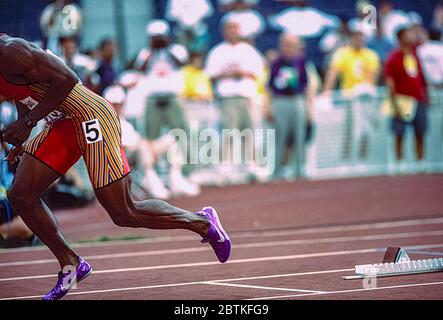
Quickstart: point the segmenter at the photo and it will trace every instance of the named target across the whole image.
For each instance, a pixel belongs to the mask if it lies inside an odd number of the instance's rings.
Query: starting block
[[[355,265],[355,275],[349,276],[343,276],[343,279],[348,280],[360,279],[372,277],[383,277],[414,274],[436,272],[443,271],[443,258],[428,259],[420,260],[411,260],[404,249],[395,247],[388,247],[385,253],[382,263],[376,264]]]

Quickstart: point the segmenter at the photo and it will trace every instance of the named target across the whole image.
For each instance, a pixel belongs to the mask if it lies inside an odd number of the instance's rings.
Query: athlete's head
[[[123,88],[119,85],[114,85],[109,87],[104,91],[103,96],[105,99],[111,103],[119,116],[123,116],[123,106],[125,102],[126,98],[126,94]]]

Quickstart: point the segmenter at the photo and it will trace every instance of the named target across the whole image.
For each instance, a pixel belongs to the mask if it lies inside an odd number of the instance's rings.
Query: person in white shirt
[[[242,40],[241,35],[240,26],[238,22],[228,20],[223,23],[223,35],[225,40],[211,49],[208,55],[206,63],[206,71],[214,85],[216,97],[221,107],[223,129],[234,129],[243,130],[252,128],[250,110],[251,99],[258,95],[258,82],[265,68],[262,56],[255,48]],[[245,148],[248,152],[253,151],[252,142],[247,139]],[[223,152],[223,162],[230,163],[229,157],[231,152]],[[223,150],[227,150],[229,145],[229,141],[223,141],[224,146]],[[246,154],[246,159],[253,159],[252,154]]]
[[[180,129],[188,131],[188,126],[179,96],[183,92],[184,86],[183,67],[186,63],[188,59],[188,55],[187,51],[183,46],[171,43],[169,35],[170,28],[167,22],[163,20],[152,20],[147,26],[146,31],[149,38],[149,48],[142,49],[137,57],[134,65],[136,69],[143,73],[140,84],[144,89],[144,94],[148,97],[145,118],[145,136],[149,139],[155,139],[160,136],[162,128],[173,129]]]
[[[429,40],[426,41],[417,48],[417,52],[428,87],[431,99],[430,100],[431,104],[441,108],[443,101],[443,43],[441,40],[441,31],[434,29],[429,31]],[[443,125],[442,127],[442,133],[443,131]]]
[[[143,173],[142,188],[155,198],[164,200],[168,199],[172,196],[195,196],[199,194],[201,190],[199,185],[191,182],[183,176],[182,172],[183,156],[180,147],[172,135],[166,134],[155,140],[148,140],[143,138],[135,129],[132,124],[125,119],[123,115],[123,111],[126,98],[126,94],[122,86],[118,85],[114,85],[107,88],[104,92],[104,98],[110,102],[114,107],[119,117],[122,134],[122,144],[128,154],[135,157]],[[161,156],[167,153],[170,166],[168,182],[169,182],[169,190],[154,169],[154,165]]]
[[[427,83],[429,85],[443,89],[443,43],[440,39],[442,34],[437,30],[431,30],[429,33],[429,39],[419,46],[417,50],[417,54],[420,60]]]

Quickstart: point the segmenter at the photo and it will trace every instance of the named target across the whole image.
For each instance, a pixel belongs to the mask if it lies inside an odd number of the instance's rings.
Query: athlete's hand
[[[17,161],[19,156],[23,153],[24,149],[24,146],[22,145],[18,145],[20,146],[14,146],[9,152],[5,159],[9,163],[11,167],[14,167],[14,165]]]
[[[31,132],[32,128],[28,127],[25,122],[24,118],[21,118],[14,122],[9,125],[4,132],[4,137],[5,141],[15,146],[22,145],[24,141],[28,138]]]

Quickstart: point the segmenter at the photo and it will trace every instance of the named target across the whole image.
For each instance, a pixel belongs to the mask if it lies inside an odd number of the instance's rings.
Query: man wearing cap
[[[162,127],[168,127],[169,130],[174,129],[181,129],[187,131],[188,127],[183,108],[180,101],[179,96],[183,91],[184,85],[184,78],[182,69],[188,58],[188,54],[186,50],[183,46],[171,43],[169,38],[170,28],[167,22],[161,19],[157,19],[150,22],[147,26],[146,31],[149,38],[149,48],[145,48],[141,50],[135,62],[135,68],[144,73],[144,77],[142,81],[145,89],[145,93],[148,97],[145,115],[145,136],[149,139],[155,139],[160,136]]]

